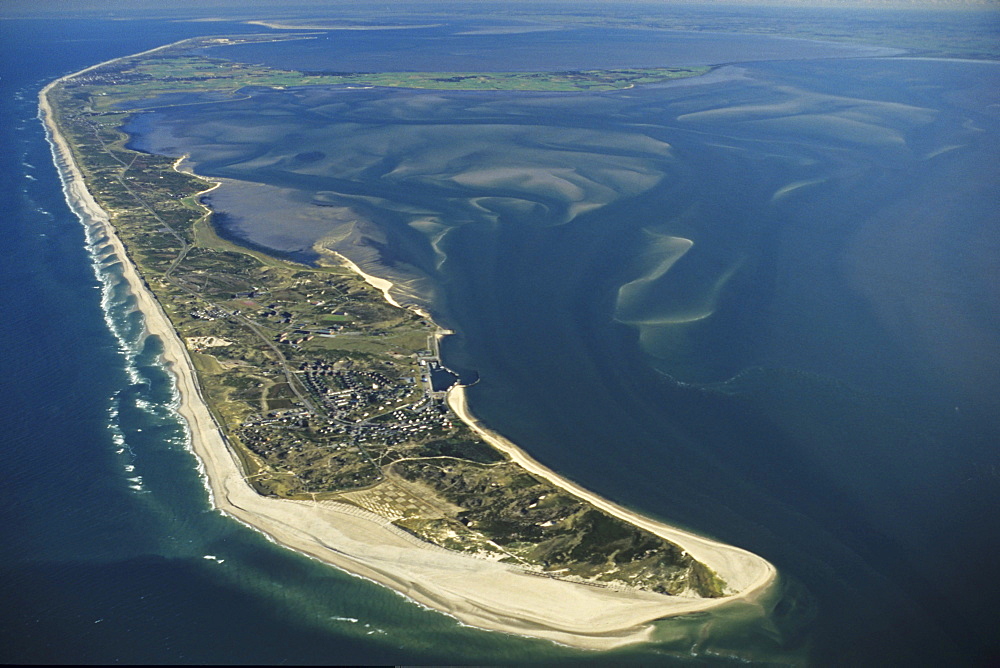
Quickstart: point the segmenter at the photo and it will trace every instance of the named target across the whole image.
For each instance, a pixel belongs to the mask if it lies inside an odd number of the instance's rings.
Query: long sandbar
[[[702,611],[759,596],[776,577],[771,564],[743,550],[720,544],[642,517],[610,503],[547,470],[509,442],[481,426],[468,411],[462,389],[451,392],[450,402],[458,414],[484,437],[529,470],[605,509],[674,541],[710,566],[739,592],[720,599],[673,597],[635,590],[617,591],[532,575],[517,568],[448,551],[414,539],[380,517],[341,503],[278,499],[258,495],[246,481],[235,453],[229,446],[204,401],[189,354],[161,306],[136,270],[113,226],[112,219],[89,192],[69,145],[59,130],[47,94],[65,80],[120,59],[115,59],[64,77],[46,86],[40,93],[40,116],[47,130],[68,203],[85,225],[105,236],[122,264],[123,275],[144,316],[146,330],[163,342],[163,360],[176,379],[179,400],[178,411],[189,428],[191,447],[203,467],[213,507],[274,539],[277,543],[388,587],[417,602],[450,615],[464,623],[486,629],[546,639],[581,648],[608,649],[652,639],[654,620]],[[388,297],[391,283],[368,275],[358,272]]]

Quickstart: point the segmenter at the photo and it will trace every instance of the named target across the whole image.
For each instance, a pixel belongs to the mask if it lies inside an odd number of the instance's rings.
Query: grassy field
[[[94,111],[110,111],[123,104],[129,104],[131,109],[200,103],[183,95],[211,92],[236,96],[241,89],[254,86],[281,88],[305,86],[386,87],[465,91],[503,91],[577,92],[627,89],[635,86],[660,83],[674,79],[698,76],[710,71],[710,67],[673,68],[669,67],[551,72],[448,72],[304,73],[193,55],[188,52],[200,43],[194,42],[136,59],[128,59],[107,73],[93,75],[104,88],[90,100]]]

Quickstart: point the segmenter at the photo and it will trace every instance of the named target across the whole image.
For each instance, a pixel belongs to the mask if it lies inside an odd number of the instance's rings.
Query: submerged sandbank
[[[259,496],[245,480],[240,465],[205,403],[188,352],[157,300],[131,262],[108,216],[89,192],[70,147],[57,126],[47,94],[62,81],[95,69],[96,65],[46,85],[40,95],[40,116],[45,124],[70,207],[86,225],[104,234],[122,264],[123,275],[144,316],[147,331],[162,340],[164,364],[175,377],[179,398],[178,411],[188,426],[192,450],[203,465],[213,506],[284,545],[353,574],[376,581],[420,603],[476,627],[556,641],[572,646],[593,649],[607,649],[651,639],[654,619],[702,611],[759,596],[775,578],[774,568],[762,559],[740,549],[720,544],[642,517],[599,498],[544,468],[515,446],[479,425],[467,410],[461,387],[448,397],[457,414],[484,437],[530,471],[604,509],[674,541],[713,569],[739,593],[719,599],[673,597],[635,590],[619,591],[541,577],[511,566],[451,552],[415,539],[378,516],[342,503],[288,500]],[[348,264],[392,302],[391,282],[366,274],[348,260]]]

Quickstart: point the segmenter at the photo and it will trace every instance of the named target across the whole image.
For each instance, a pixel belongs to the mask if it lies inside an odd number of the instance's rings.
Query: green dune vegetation
[[[113,62],[62,82],[48,93],[59,130],[68,141],[91,193],[107,212],[131,259],[189,350],[204,397],[224,437],[241,462],[246,479],[260,495],[295,499],[334,500],[373,512],[424,541],[452,550],[518,566],[530,572],[604,587],[640,589],[670,595],[715,598],[732,593],[718,575],[671,542],[608,513],[523,467],[482,439],[449,409],[443,389],[432,384],[432,370],[438,368],[435,325],[424,314],[395,306],[348,267],[331,259],[315,265],[296,264],[219,238],[212,225],[212,213],[198,201],[210,182],[179,171],[173,159],[129,150],[121,127],[135,111],[116,110],[114,105],[188,92],[239,94],[241,87],[349,84],[553,90],[614,87],[695,74],[695,70],[643,70],[548,74],[457,74],[307,75],[191,56],[186,49],[230,39],[188,41],[179,46]]]
[[[626,89],[638,85],[660,83],[674,79],[701,75],[709,71],[711,67],[639,68],[554,72],[320,72],[309,73],[284,70],[197,55],[191,52],[201,47],[285,39],[309,39],[303,36],[280,38],[265,36],[247,36],[223,38],[198,38],[184,41],[153,53],[122,59],[94,74],[84,77],[80,81],[106,84],[92,98],[93,111],[109,110],[122,103],[146,100],[151,107],[170,103],[156,100],[159,95],[212,92],[233,93],[249,86],[283,87],[325,85],[360,87],[392,87],[449,90],[501,90],[565,92]]]

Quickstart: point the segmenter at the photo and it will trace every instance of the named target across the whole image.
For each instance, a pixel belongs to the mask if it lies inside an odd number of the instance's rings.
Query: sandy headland
[[[105,236],[122,264],[123,274],[145,318],[145,328],[163,342],[163,360],[175,378],[180,400],[178,410],[189,429],[191,448],[203,466],[211,503],[220,511],[271,537],[277,543],[388,587],[417,602],[450,615],[471,626],[544,639],[587,649],[608,649],[652,639],[655,620],[712,609],[739,601],[752,602],[765,593],[776,577],[775,569],[766,561],[750,553],[653,521],[606,501],[543,467],[507,440],[484,428],[468,411],[463,388],[452,389],[448,400],[454,411],[482,436],[517,461],[521,466],[605,510],[671,540],[720,574],[734,594],[718,599],[687,598],[634,590],[618,591],[541,577],[504,564],[470,557],[421,542],[378,516],[339,502],[290,500],[259,496],[246,481],[239,462],[205,403],[188,351],[157,300],[131,262],[109,216],[89,192],[70,147],[57,126],[47,94],[62,81],[99,67],[95,66],[48,84],[40,93],[40,117],[45,124],[70,207],[90,229]],[[347,262],[390,301],[391,282],[365,274]]]

